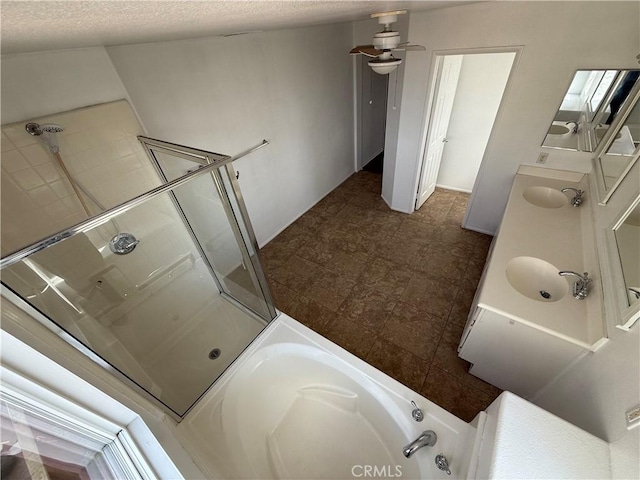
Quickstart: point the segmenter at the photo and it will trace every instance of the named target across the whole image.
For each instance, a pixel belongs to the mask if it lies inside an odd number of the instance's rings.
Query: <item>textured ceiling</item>
[[[15,53],[102,45],[106,46],[190,38],[250,31],[314,25],[366,19],[370,13],[392,10],[405,9],[413,11],[439,8],[476,2],[464,1],[328,1],[302,0],[290,1],[266,0],[256,1],[140,0],[132,1],[126,0],[8,1],[2,0],[0,4],[2,53]]]

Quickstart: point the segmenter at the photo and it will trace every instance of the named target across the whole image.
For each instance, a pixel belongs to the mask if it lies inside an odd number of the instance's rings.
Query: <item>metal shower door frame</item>
[[[230,202],[229,195],[233,194],[238,204],[243,222],[254,250],[258,252],[259,248],[257,242],[233,167],[230,162],[224,162],[217,168],[211,171],[211,176],[225,213],[241,253],[244,264],[252,267],[247,269],[253,283],[259,287],[264,300],[271,320],[265,319],[260,313],[254,311],[237,299],[224,287],[192,227],[174,191],[169,192],[175,207],[180,216],[196,247],[212,276],[221,294],[226,299],[253,316],[258,316],[266,325],[277,315],[274,300],[261,264],[253,260],[239,226],[234,209]],[[167,155],[171,155],[206,166],[226,160],[230,157],[224,155],[193,148],[143,136],[137,136],[139,140],[161,179],[165,182],[169,181],[153,152],[157,151]],[[227,166],[227,172],[233,191],[228,193],[219,170],[222,166]]]
[[[199,156],[204,160],[202,168],[167,182],[81,222],[8,254],[0,258],[0,271],[25,259],[32,255],[78,234],[89,231],[150,200],[188,183],[193,179],[216,171],[220,168],[269,144],[265,139],[259,144],[232,157],[191,148],[145,137],[139,137],[151,145],[164,146],[173,156],[178,154],[191,155],[186,159],[191,160]],[[0,295],[16,308],[35,320],[35,324],[24,323],[22,318],[14,312],[6,313],[6,325],[3,329],[20,339],[29,338],[25,342],[30,345],[41,341],[39,329],[44,327],[102,369],[117,378],[174,420],[180,422],[215,383],[215,381],[203,392],[182,415],[177,412],[130,377],[68,332],[53,319],[30,303],[8,285],[1,281],[0,286]],[[272,321],[278,315],[262,267],[251,262],[261,280],[258,284],[263,290]],[[234,175],[229,177],[243,217],[248,220],[248,214]],[[258,320],[264,319],[226,294],[228,300]],[[251,224],[247,222],[246,228],[257,254],[258,247]]]

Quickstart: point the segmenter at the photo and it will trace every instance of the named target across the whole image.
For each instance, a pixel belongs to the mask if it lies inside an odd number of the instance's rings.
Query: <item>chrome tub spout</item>
[[[403,449],[403,453],[406,458],[409,458],[419,449],[426,446],[434,446],[437,440],[437,436],[435,432],[430,430],[426,430],[417,439],[407,445]]]

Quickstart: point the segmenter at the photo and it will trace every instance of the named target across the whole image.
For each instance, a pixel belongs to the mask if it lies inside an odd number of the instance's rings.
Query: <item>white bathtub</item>
[[[368,478],[438,479],[466,477],[475,433],[474,428],[285,315],[281,314],[227,372],[178,426],[179,436],[200,468],[211,478],[248,478],[335,479]],[[418,437],[423,430],[434,430],[438,437],[436,446],[420,448],[409,460],[402,455],[403,446]],[[451,478],[436,468],[434,459],[440,452],[447,456],[452,473]],[[425,419],[418,423],[411,418],[411,399],[425,412]]]

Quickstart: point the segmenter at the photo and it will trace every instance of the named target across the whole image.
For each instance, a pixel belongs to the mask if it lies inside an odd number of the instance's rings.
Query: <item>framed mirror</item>
[[[620,328],[627,330],[640,318],[640,195],[614,226],[612,230],[621,272],[621,276],[615,282],[616,292],[621,314]]]
[[[635,87],[639,83],[640,70],[578,70],[575,74],[542,143],[544,147],[578,151],[594,152],[602,142],[606,140],[608,131],[614,127],[619,116],[630,103]]]
[[[613,117],[611,129],[605,136],[602,147],[594,160],[594,168],[599,192],[600,204],[606,204],[618,186],[626,176],[640,156],[640,104],[638,100],[640,96],[640,84],[636,81],[630,95],[629,101],[616,114],[612,111],[609,115]]]

